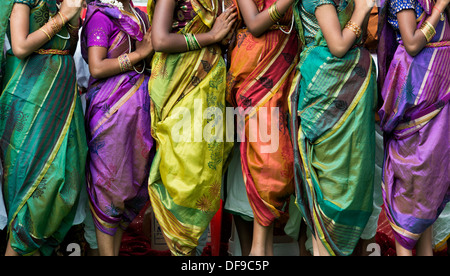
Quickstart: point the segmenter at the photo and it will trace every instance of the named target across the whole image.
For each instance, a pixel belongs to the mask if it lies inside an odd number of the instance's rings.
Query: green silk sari
[[[296,202],[312,232],[317,233],[317,237],[331,255],[348,255],[352,253],[372,212],[374,171],[375,167],[375,115],[376,84],[375,65],[368,51],[359,46],[360,41],[356,41],[354,45],[343,58],[334,57],[329,50],[314,14],[308,13],[300,0],[295,3],[295,12],[297,25],[301,39],[306,45],[301,55],[301,59],[298,67],[301,75],[298,87],[290,96],[290,109],[293,117],[291,126],[293,139],[299,143],[294,146],[295,170],[295,177],[297,196]],[[345,0],[335,5],[342,29],[349,20],[354,10],[354,2]],[[325,1],[317,1],[319,6]],[[311,33],[311,28],[318,31]],[[308,33],[310,41],[305,38]],[[309,26],[307,31],[303,26]]]
[[[76,46],[67,40],[56,36],[41,48],[41,54],[34,53],[22,60],[14,56],[11,50],[6,54],[6,62],[0,99],[0,158],[4,168],[3,191],[8,217],[8,232],[12,248],[21,255],[30,255],[39,250],[43,255],[50,255],[56,246],[61,243],[72,224],[75,214],[80,191],[85,186],[85,162],[87,150],[83,115],[80,100],[78,96],[73,58],[68,53]],[[37,30],[48,21],[48,16],[57,13],[55,1],[16,0],[8,2],[8,14],[2,14],[7,20],[13,3],[27,4],[30,8],[30,33]],[[63,37],[67,37],[68,31],[64,28],[59,34]],[[4,29],[4,25],[0,25],[3,37],[6,30],[10,38],[8,28]]]

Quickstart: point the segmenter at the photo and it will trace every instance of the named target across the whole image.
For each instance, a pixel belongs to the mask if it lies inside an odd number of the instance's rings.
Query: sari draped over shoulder
[[[133,70],[103,79],[95,79],[91,77],[86,96],[86,112],[85,116],[89,151],[87,166],[87,178],[88,192],[95,225],[101,231],[109,235],[114,235],[119,227],[125,230],[148,201],[147,185],[150,167],[154,153],[153,149],[154,141],[151,136],[150,103],[150,97],[148,91],[149,72],[139,73],[140,67],[137,72]],[[82,52],[84,59],[88,61],[88,48],[94,46],[107,48],[107,58],[116,58],[131,51],[136,41],[141,41],[149,26],[148,18],[144,12],[136,10],[138,16],[105,4],[94,2],[88,6],[86,17],[82,34]]]
[[[336,8],[341,28],[350,20],[354,9],[354,2],[344,0],[336,3],[330,0],[318,0],[313,2],[297,1],[295,5],[295,15],[300,38],[306,46],[302,52],[298,68],[301,74],[297,89],[290,95],[291,129],[294,142],[296,203],[312,232],[331,255],[350,255],[358,242],[372,212],[373,204],[373,188],[375,164],[375,120],[376,76],[375,66],[369,52],[361,46],[361,38],[356,41],[354,46],[341,58],[333,56],[330,52],[314,13],[316,7],[323,4],[333,4]],[[303,4],[313,4],[312,9],[307,10]]]
[[[227,101],[233,105],[238,111],[237,130],[237,138],[240,143],[241,164],[249,202],[258,223],[264,226],[268,226],[281,216],[287,201],[294,192],[293,171],[293,153],[288,127],[288,105],[287,98],[291,89],[296,73],[295,69],[299,59],[300,47],[296,31],[293,25],[293,12],[290,8],[282,19],[259,37],[254,37],[245,25],[237,30],[236,43],[230,55],[230,66],[227,76]],[[259,0],[254,2],[260,12],[269,8],[276,1],[270,0]]]
[[[152,73],[149,84],[151,100],[152,134],[156,142],[156,154],[151,169],[148,188],[153,209],[172,254],[177,255],[189,255],[198,244],[198,240],[208,226],[212,218],[219,209],[222,178],[233,143],[225,139],[225,100],[226,68],[219,45],[210,45],[199,50],[170,54],[156,51],[152,64]],[[191,33],[195,34],[207,32],[212,27],[218,12],[219,2],[215,0],[177,1],[172,31],[181,34]],[[149,1],[148,10],[151,21],[153,17],[155,2]]]
[[[76,46],[73,39],[68,39],[68,30],[64,26],[60,33],[44,45],[39,51],[22,60],[14,56],[11,50],[7,51],[3,77],[2,90],[0,98],[0,157],[3,167],[3,193],[8,214],[8,230],[11,247],[20,255],[31,255],[38,251],[45,255],[50,255],[63,239],[72,226],[80,193],[85,183],[85,164],[87,149],[83,118],[83,113],[76,83],[74,61],[70,54]],[[11,11],[11,6],[15,3],[25,4],[30,7],[30,33],[34,32],[48,22],[49,16],[54,16],[58,11],[55,1],[47,0],[9,0],[6,10]],[[11,36],[8,27],[7,32],[10,40]],[[0,36],[4,36],[4,32],[0,32]],[[6,19],[11,15],[7,14]]]
[[[394,45],[394,47],[379,49],[379,61],[387,68],[380,72],[381,94],[383,101],[382,106],[378,113],[381,121],[380,125],[385,134],[385,155],[383,171],[383,194],[387,217],[392,227],[395,238],[405,248],[412,249],[423,232],[434,223],[450,198],[450,154],[449,125],[450,111],[449,107],[450,91],[450,27],[447,15],[444,20],[439,21],[434,38],[414,58],[408,54],[398,33],[388,19],[388,14],[392,5],[391,1],[384,1],[381,6],[380,43],[384,45]],[[417,29],[428,17],[432,11],[434,1],[418,0],[418,4],[414,10],[417,16]]]

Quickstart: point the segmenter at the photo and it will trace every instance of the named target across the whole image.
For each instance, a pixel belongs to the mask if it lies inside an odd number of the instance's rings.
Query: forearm
[[[154,48],[156,52],[175,53],[188,51],[188,48],[185,36],[180,34],[174,33],[165,33],[153,32],[152,28],[152,43]],[[201,33],[199,34],[195,34],[195,37],[200,45],[203,47],[205,47],[212,44],[217,43],[217,39],[213,37],[210,33]]]
[[[245,23],[251,34],[256,37],[260,36],[276,23],[272,19],[270,16],[269,9],[259,12],[256,6],[253,1],[245,0],[238,0],[238,3],[241,8],[241,12]],[[277,0],[276,3],[276,8],[279,14],[283,16],[288,10],[292,4],[292,0]]]
[[[415,15],[413,11],[409,10],[405,10],[398,13],[397,14],[399,25],[400,32],[404,46],[408,53],[412,56],[417,55],[425,47],[428,42],[423,32],[417,26],[415,19]],[[435,29],[441,16],[438,10],[433,9],[432,14],[426,19]]]
[[[334,56],[343,57],[354,44],[355,42],[362,33],[369,17],[370,13],[365,10],[361,10],[355,9],[349,22],[357,26],[354,31],[348,27],[342,29],[337,15],[336,8],[332,5],[322,5],[316,9],[316,16],[327,43],[330,51]],[[358,28],[362,31],[357,35],[356,28]]]
[[[111,77],[123,73],[123,66],[120,65],[119,58],[106,58],[98,60],[94,58],[89,62],[89,69],[92,77],[97,79],[101,79]],[[137,52],[128,53],[128,57],[132,66],[136,66],[143,58],[142,55]],[[132,71],[132,68],[127,69]]]
[[[61,17],[57,15],[40,29],[32,33],[29,33],[29,23],[30,9],[27,5],[21,4],[15,4],[12,12],[10,21],[11,35],[11,44],[14,55],[20,59],[24,59],[47,43],[56,34],[56,30],[60,30],[63,25],[63,21]]]

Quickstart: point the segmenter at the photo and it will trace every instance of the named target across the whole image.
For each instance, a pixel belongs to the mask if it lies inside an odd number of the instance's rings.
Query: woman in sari
[[[283,208],[290,196],[294,193],[293,176],[293,161],[292,146],[289,134],[287,121],[288,109],[287,100],[295,75],[300,50],[297,34],[294,28],[294,20],[292,8],[293,1],[289,0],[268,1],[238,0],[239,11],[244,23],[244,27],[238,30],[235,46],[230,55],[230,67],[227,77],[227,100],[235,107],[239,108],[245,114],[243,127],[238,119],[237,132],[239,144],[245,184],[248,198],[254,214],[252,245],[249,255],[273,255],[273,233],[274,221],[281,216]],[[262,129],[270,130],[270,137],[275,139],[266,141],[263,137],[264,133]],[[251,138],[256,132],[256,139]]]
[[[150,128],[150,98],[148,94],[148,82],[150,74],[145,70],[153,51],[150,34],[148,19],[144,12],[135,9],[131,1],[124,0],[115,5],[102,3],[112,1],[97,1],[89,4],[82,34],[82,53],[90,69],[91,77],[86,97],[86,120],[89,151],[87,179],[90,202],[95,224],[100,255],[118,255],[124,231],[148,201],[147,185],[150,167],[153,156],[152,148],[154,144]]]
[[[417,255],[432,255],[432,226],[450,199],[450,155],[449,124],[450,110],[449,106],[450,92],[450,27],[448,17],[444,12],[450,0],[439,0],[435,2],[430,0],[393,0],[382,3],[380,45],[378,56],[384,71],[380,71],[381,94],[384,102],[378,113],[380,118],[385,140],[385,148],[383,174],[383,195],[387,217],[393,230],[398,255],[412,255],[412,250],[416,245]]]
[[[299,66],[301,77],[298,87],[292,94],[290,106],[292,114],[291,128],[294,142],[296,202],[314,237],[313,244],[315,255],[350,255],[358,242],[372,212],[373,204],[373,187],[375,164],[375,119],[376,77],[375,66],[368,50],[361,46],[371,8],[365,0],[315,0],[297,2],[295,9],[297,24],[300,37],[306,47],[302,50]]]
[[[72,225],[80,192],[85,183],[85,162],[87,150],[82,109],[76,84],[73,54],[78,38],[79,17],[82,1],[63,2],[59,9],[55,0],[13,0],[2,3],[2,21],[10,19],[10,25],[6,30],[13,49],[7,52],[0,101],[0,154],[3,165],[3,190],[8,216],[8,245],[6,255],[30,255],[37,254],[50,255],[62,241]],[[0,37],[6,34],[2,23]]]
[[[219,5],[217,0],[167,0],[165,1],[149,1],[148,9],[152,27],[152,41],[156,52],[152,64],[152,73],[149,85],[151,99],[152,133],[157,145],[157,150],[149,178],[149,190],[150,198],[155,215],[160,225],[167,243],[173,255],[189,255],[194,253],[200,237],[219,208],[222,177],[232,145],[225,136],[224,128],[225,122],[225,94],[226,72],[225,63],[221,55],[221,49],[218,44],[229,32],[235,20],[234,7],[218,16]]]

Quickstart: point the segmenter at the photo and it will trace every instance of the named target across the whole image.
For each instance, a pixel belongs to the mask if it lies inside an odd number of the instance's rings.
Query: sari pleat
[[[200,50],[174,54],[156,52],[152,64],[152,73],[149,83],[149,88],[151,99],[152,133],[157,145],[156,154],[150,172],[148,189],[152,206],[172,255],[190,255],[198,244],[198,240],[207,228],[212,218],[219,209],[222,178],[233,144],[225,139],[225,97],[226,69],[219,45],[211,45]],[[178,32],[179,34],[207,32],[212,26],[218,12],[218,1],[188,1],[195,14]],[[148,11],[151,21],[154,11],[154,1],[149,1]]]

